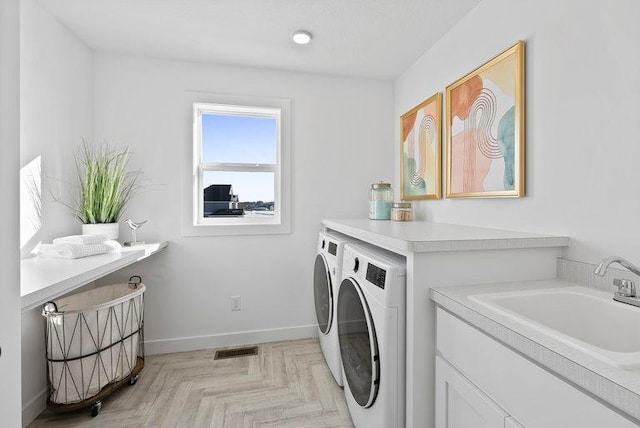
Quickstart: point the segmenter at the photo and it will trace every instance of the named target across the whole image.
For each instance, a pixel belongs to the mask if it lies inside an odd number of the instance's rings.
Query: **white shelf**
[[[35,257],[21,261],[21,305],[23,311],[31,309],[113,272],[146,258],[162,250],[167,247],[168,241],[133,247],[123,247],[122,252],[105,254],[77,259],[52,259]]]
[[[325,219],[321,222],[328,228],[395,252],[409,253],[486,250],[528,248],[563,247],[569,245],[569,238],[562,236],[547,235],[470,226],[420,221],[402,222],[361,219],[349,219],[341,220]]]

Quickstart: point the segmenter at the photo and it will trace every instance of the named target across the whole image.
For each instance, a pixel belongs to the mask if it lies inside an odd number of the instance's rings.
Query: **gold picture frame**
[[[447,161],[446,198],[477,197],[521,197],[525,195],[525,73],[524,40],[519,42],[467,75],[446,87],[446,155]]]
[[[441,199],[442,195],[441,168],[442,164],[442,146],[441,135],[442,113],[442,93],[438,92],[401,116],[400,121],[400,150],[401,200]]]

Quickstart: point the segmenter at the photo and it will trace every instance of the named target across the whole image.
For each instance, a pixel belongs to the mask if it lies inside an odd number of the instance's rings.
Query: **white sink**
[[[469,296],[470,299],[504,315],[515,321],[526,325],[619,368],[632,369],[640,367],[640,335],[638,331],[640,324],[640,308],[614,301],[613,294],[578,286],[530,291],[480,294]]]

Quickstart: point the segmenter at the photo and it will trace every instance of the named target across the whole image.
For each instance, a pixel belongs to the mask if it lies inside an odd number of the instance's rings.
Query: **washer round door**
[[[338,294],[337,321],[339,344],[345,377],[352,395],[357,403],[364,408],[370,407],[375,401],[379,388],[380,364],[379,355],[374,323],[366,300],[360,287],[354,279],[348,278],[342,281]]]
[[[318,327],[323,334],[327,334],[330,330],[333,316],[333,292],[330,271],[326,260],[323,254],[318,254],[315,260],[314,271],[314,300]]]

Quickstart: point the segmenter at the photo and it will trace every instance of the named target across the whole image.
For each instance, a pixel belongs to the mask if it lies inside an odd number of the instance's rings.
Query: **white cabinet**
[[[450,313],[438,308],[437,313],[437,349],[440,355],[436,360],[437,398],[436,424],[438,428],[482,427],[573,428],[625,428],[638,427],[638,421],[634,421],[581,391],[550,372],[513,351]],[[502,415],[502,426],[492,418]],[[459,410],[461,414],[446,418]]]
[[[503,428],[507,426],[514,428],[520,426],[508,414],[446,361],[436,356],[436,428]],[[507,425],[507,419],[511,419],[511,425]]]

